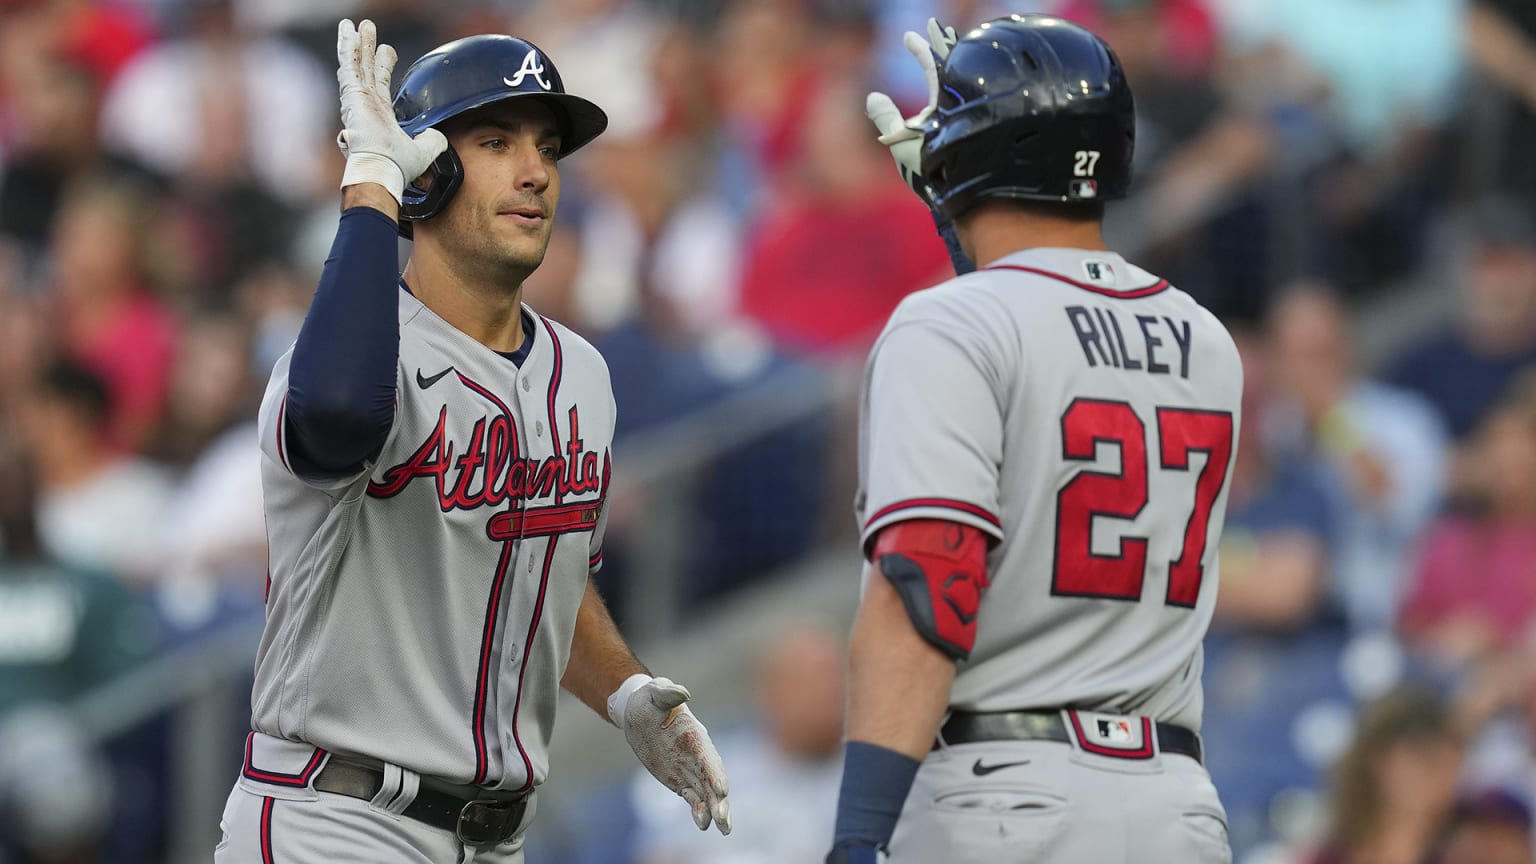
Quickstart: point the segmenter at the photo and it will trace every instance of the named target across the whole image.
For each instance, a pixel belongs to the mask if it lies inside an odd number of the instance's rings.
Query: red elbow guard
[[[982,530],[948,520],[922,519],[898,522],[880,531],[873,548],[873,559],[892,586],[896,588],[919,635],[954,660],[967,659],[976,640],[976,619],[983,593],[989,585],[986,570],[987,539]]]

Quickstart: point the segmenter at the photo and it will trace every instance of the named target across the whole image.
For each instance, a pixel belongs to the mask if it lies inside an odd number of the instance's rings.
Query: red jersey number
[[[1140,601],[1144,587],[1148,538],[1123,535],[1116,555],[1094,554],[1092,540],[1095,517],[1133,520],[1148,503],[1148,451],[1145,424],[1127,402],[1076,398],[1061,418],[1064,460],[1093,462],[1100,442],[1118,446],[1121,466],[1117,472],[1082,470],[1058,492],[1052,594]],[[1225,480],[1232,452],[1233,418],[1230,412],[1157,408],[1156,417],[1161,470],[1190,471],[1190,453],[1206,453],[1205,463],[1196,479],[1194,501],[1186,524],[1179,557],[1169,563],[1166,604],[1193,608],[1200,593],[1210,517]]]

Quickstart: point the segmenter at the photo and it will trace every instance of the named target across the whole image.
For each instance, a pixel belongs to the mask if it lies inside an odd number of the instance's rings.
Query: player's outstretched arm
[[[324,478],[353,475],[381,448],[393,423],[398,355],[397,270],[397,214],[406,171],[422,172],[446,143],[436,131],[411,139],[395,123],[389,97],[389,81],[396,54],[388,45],[378,45],[374,25],[366,19],[358,29],[345,19],[338,27],[338,77],[343,131],[338,139],[348,160],[343,180],[343,214],[308,315],[296,341],[289,373],[284,418],[288,463],[301,477]]]
[[[953,227],[934,210],[932,190],[923,182],[920,171],[920,158],[924,125],[936,109],[939,92],[937,62],[946,59],[950,48],[956,41],[955,31],[930,18],[927,23],[928,38],[909,30],[904,35],[904,44],[923,70],[928,89],[928,104],[911,117],[903,117],[891,97],[880,91],[869,92],[866,99],[866,114],[879,132],[879,141],[888,147],[904,181],[929,208],[940,236],[944,239],[957,274],[972,272],[976,267],[962,250]]]
[[[621,729],[640,761],[657,780],[687,801],[699,830],[707,830],[712,820],[722,834],[730,834],[728,783],[723,763],[706,729],[685,704],[691,696],[686,688],[665,678],[653,678],[625,643],[594,585],[589,581],[578,613],[569,661],[561,685]]]

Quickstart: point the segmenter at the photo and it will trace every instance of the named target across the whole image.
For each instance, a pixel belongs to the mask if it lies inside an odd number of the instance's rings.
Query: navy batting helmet
[[[400,82],[393,106],[397,122],[411,136],[471,110],[512,98],[538,98],[551,106],[561,129],[561,158],[589,142],[607,128],[607,115],[593,102],[565,92],[560,75],[547,55],[531,42],[506,35],[477,35],[453,41],[434,49],[411,65]],[[409,185],[405,191],[400,220],[401,234],[411,236],[409,223],[426,219],[439,213],[463,181],[463,165],[450,146],[434,161],[431,188],[424,191]]]
[[[924,131],[920,173],[934,192],[934,207],[950,220],[989,198],[1058,202],[1081,202],[1124,197],[1130,182],[1135,130],[1133,97],[1118,59],[1107,45],[1090,31],[1062,19],[1044,15],[1016,15],[988,21],[959,38],[939,70],[940,93],[937,108]]]

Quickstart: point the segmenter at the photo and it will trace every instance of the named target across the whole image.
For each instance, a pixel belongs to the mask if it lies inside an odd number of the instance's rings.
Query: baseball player
[[[338,38],[344,171],[342,221],[296,346],[277,363],[259,415],[271,563],[267,620],[256,663],[252,725],[241,770],[223,816],[218,862],[519,862],[537,787],[545,778],[559,685],[620,727],[644,766],[691,805],[697,826],[729,832],[726,774],[706,730],[688,710],[686,688],[648,674],[625,644],[588,578],[601,561],[615,406],[604,361],[585,340],[521,303],[521,284],[543,259],[560,193],[559,161],[603,132],[608,119],[596,105],[565,92],[552,60],[531,43],[508,36],[474,36],[439,47],[409,68],[391,107],[392,48],[377,44],[374,24],[341,21]],[[415,240],[403,277],[396,267],[396,231]]]
[[[831,862],[875,862],[880,848],[899,864],[1229,862],[1225,813],[1201,761],[1201,642],[1216,595],[1218,546],[1238,423],[1241,367],[1223,325],[1186,295],[1107,249],[1101,233],[1102,201],[1123,196],[1129,183],[1135,120],[1131,93],[1115,55],[1092,33],[1058,18],[1033,15],[992,20],[960,37],[931,23],[931,43],[912,33],[906,40],[929,72],[931,104],[905,122],[883,94],[871,94],[867,109],[907,173],[979,269],[907,298],[894,313],[868,358],[861,407],[859,516],[867,565],[861,605],[852,631],[846,755]]]

